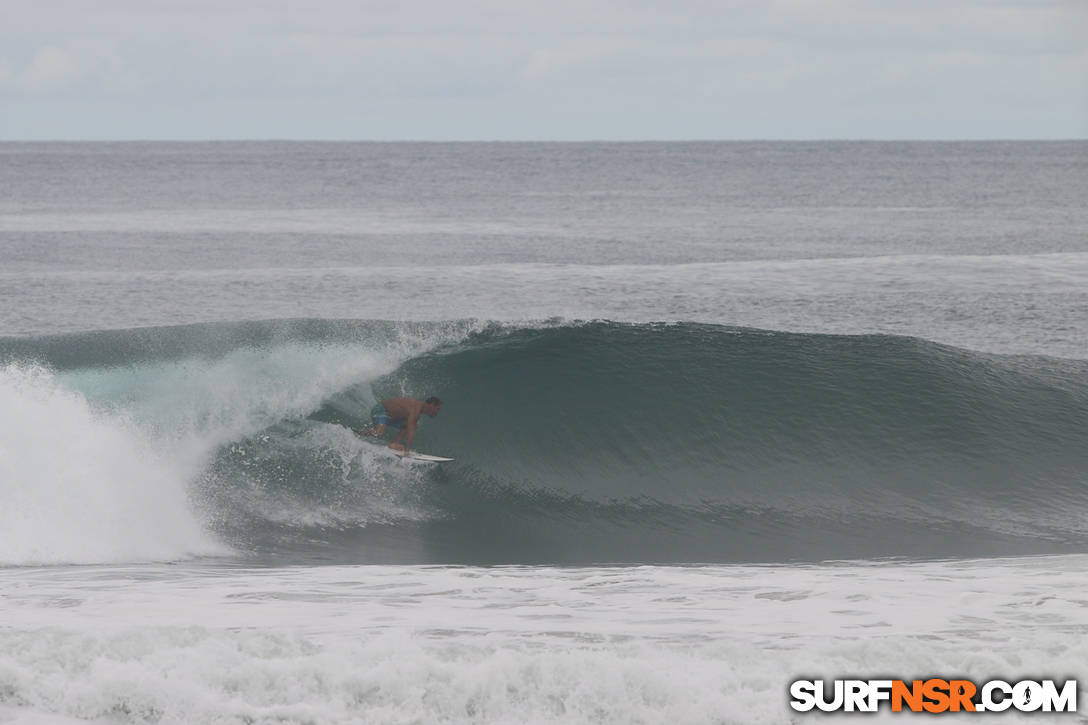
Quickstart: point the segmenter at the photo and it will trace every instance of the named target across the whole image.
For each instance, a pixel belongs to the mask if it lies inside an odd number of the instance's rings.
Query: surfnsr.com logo
[[[886,703],[894,713],[903,711],[933,713],[960,712],[1002,712],[1011,709],[1022,712],[1077,712],[1077,680],[1067,680],[1059,686],[1054,680],[1024,680],[1012,683],[997,679],[978,684],[969,680],[931,678],[924,680],[883,679],[798,680],[790,684],[790,705],[795,711],[806,712],[816,709],[826,712],[876,712]]]

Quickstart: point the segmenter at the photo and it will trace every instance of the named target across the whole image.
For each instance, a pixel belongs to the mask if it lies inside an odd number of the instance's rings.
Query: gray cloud
[[[497,0],[390,2],[239,0],[234,2],[103,0],[73,0],[45,5],[31,0],[5,0],[5,25],[0,30],[0,138],[557,138],[864,138],[1083,137],[1088,131],[1088,4],[1077,0],[826,0],[631,2],[501,2]]]

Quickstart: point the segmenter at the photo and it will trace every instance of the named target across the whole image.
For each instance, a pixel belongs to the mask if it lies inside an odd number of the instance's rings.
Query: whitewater
[[[1080,594],[1088,551],[1088,224],[1088,147],[1083,143],[394,144],[0,144],[0,377],[0,722],[798,722],[812,718],[788,709],[788,682],[803,677],[1088,678],[1088,611]],[[441,466],[407,465],[354,433],[382,397],[435,395],[446,401],[440,417],[423,422],[415,447],[457,459]]]

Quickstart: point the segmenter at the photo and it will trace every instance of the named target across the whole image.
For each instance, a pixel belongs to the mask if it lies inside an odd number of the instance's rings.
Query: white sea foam
[[[84,396],[63,388],[51,373],[41,367],[9,365],[0,369],[0,516],[0,564],[167,560],[202,553],[222,551],[204,532],[188,506],[185,469],[153,447],[136,426],[123,417],[95,413]]]
[[[244,512],[261,520],[294,528],[328,527],[333,528],[361,527],[376,523],[392,523],[421,520],[441,515],[418,501],[426,467],[413,467],[376,442],[364,440],[342,425],[316,423],[288,436],[261,437],[266,449],[250,457],[245,448],[232,446],[231,454],[238,465],[217,482],[216,503],[237,515]],[[268,461],[261,459],[268,455],[299,456],[311,460],[311,471],[320,471],[323,483],[320,492],[311,491],[309,496],[300,496],[295,487],[273,488],[262,478],[269,470]]]
[[[306,723],[510,723],[785,723],[805,720],[787,708],[787,683],[798,677],[957,675],[973,679],[1070,678],[1088,671],[1088,618],[1077,593],[1085,555],[1011,560],[799,566],[581,568],[361,567],[246,569],[200,566],[51,569],[0,572],[0,698],[17,708],[8,715],[141,722]],[[888,711],[874,721],[897,721]],[[1001,722],[1021,721],[1008,713]]]

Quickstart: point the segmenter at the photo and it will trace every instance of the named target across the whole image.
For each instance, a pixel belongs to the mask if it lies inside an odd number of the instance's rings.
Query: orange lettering
[[[922,710],[923,703],[922,690],[922,681],[918,680],[914,680],[909,688],[904,681],[900,680],[893,681],[891,697],[891,707],[894,712],[902,711],[904,700],[911,711],[918,712]]]
[[[975,684],[967,680],[953,680],[949,682],[950,696],[950,709],[955,712],[959,712],[962,706],[963,711],[975,712],[975,706],[972,699],[976,692],[976,688]]]
[[[949,684],[946,680],[934,678],[926,681],[923,685],[923,694],[929,701],[922,705],[927,712],[936,713],[948,711],[950,698],[948,694],[949,688]]]

